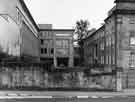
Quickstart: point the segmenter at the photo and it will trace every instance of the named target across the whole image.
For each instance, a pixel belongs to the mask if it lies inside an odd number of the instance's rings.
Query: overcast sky
[[[53,28],[73,28],[71,27],[75,26],[75,22],[80,19],[87,19],[90,23],[90,28],[98,28],[100,27],[104,20],[107,16],[108,11],[114,6],[114,0],[24,0],[37,24],[40,23],[42,23],[53,24]]]

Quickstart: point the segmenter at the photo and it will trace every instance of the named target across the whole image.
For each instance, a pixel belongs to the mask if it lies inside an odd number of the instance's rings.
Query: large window
[[[116,44],[115,43],[115,36],[113,34],[111,39],[112,41],[112,45]]]
[[[112,64],[115,64],[115,55],[113,55],[112,58]]]
[[[134,17],[130,17],[129,20],[129,24],[135,24],[135,18]]]
[[[109,63],[111,66],[111,54],[109,57]]]
[[[130,34],[130,45],[135,45],[135,31],[131,31]]]
[[[104,45],[105,47],[104,42],[101,42],[100,45],[100,49],[103,50],[104,50]]]
[[[41,54],[47,54],[47,48],[41,48]]]
[[[135,67],[135,53],[131,53],[130,55],[129,62],[130,67]]]
[[[62,46],[62,40],[56,40],[56,46],[57,48],[61,48]]]
[[[68,48],[69,46],[68,40],[56,40],[56,47],[59,48]]]
[[[106,56],[106,64],[108,64],[108,56]]]
[[[135,36],[130,36],[130,45],[135,45]]]

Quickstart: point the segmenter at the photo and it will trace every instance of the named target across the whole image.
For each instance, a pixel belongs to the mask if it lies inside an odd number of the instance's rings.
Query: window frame
[[[129,67],[131,68],[135,68],[135,52],[131,52],[129,58]]]
[[[130,31],[129,40],[129,45],[131,46],[135,46],[135,31]],[[134,39],[134,43],[132,43],[131,39],[133,38]]]

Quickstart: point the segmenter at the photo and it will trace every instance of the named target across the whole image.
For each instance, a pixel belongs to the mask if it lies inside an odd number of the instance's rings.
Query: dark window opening
[[[47,54],[47,48],[44,48],[44,53]]]
[[[52,47],[51,49],[51,54],[55,53],[54,52],[54,49]]]
[[[40,40],[42,45],[44,44],[44,40],[42,39]]]
[[[45,53],[44,52],[43,48],[41,48],[41,54]]]
[[[57,62],[58,66],[63,67],[65,67],[66,66],[67,68],[69,59],[67,58],[57,58]]]

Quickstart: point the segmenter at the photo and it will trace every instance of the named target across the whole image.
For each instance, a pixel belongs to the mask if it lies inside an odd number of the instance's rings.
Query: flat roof
[[[38,29],[41,31],[75,31],[75,29]]]

